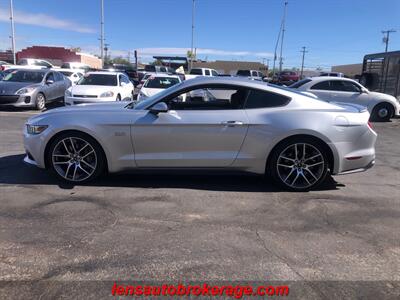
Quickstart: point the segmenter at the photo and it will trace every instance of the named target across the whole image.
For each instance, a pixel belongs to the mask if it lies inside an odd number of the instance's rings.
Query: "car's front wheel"
[[[84,182],[92,180],[101,174],[105,167],[105,160],[103,152],[99,144],[91,137],[85,134],[78,132],[67,132],[56,137],[50,146],[47,159],[51,168],[60,179],[72,182]]]
[[[328,160],[326,152],[321,144],[313,139],[305,138],[298,139],[288,140],[281,143],[276,147],[271,155],[267,169],[267,174],[285,189],[295,191],[308,191],[318,186],[325,179],[328,172]]]
[[[381,122],[385,122],[389,121],[392,116],[393,116],[394,112],[393,108],[390,104],[386,103],[378,103],[374,108],[371,114],[371,119],[374,121]]]
[[[38,110],[42,110],[44,109],[46,104],[46,100],[44,95],[43,93],[39,93],[36,95],[35,104],[35,108]]]

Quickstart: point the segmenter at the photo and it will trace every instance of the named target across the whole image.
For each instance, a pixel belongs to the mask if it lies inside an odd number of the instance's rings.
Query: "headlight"
[[[28,134],[36,135],[42,133],[47,127],[48,129],[48,125],[34,125],[26,124]]]
[[[114,95],[115,94],[111,91],[108,91],[103,93],[99,96],[102,97],[113,97]]]
[[[68,97],[72,96],[72,95],[71,91],[67,89],[65,92],[65,96]]]
[[[18,90],[15,94],[19,95],[31,93],[34,89],[35,88],[22,88]]]

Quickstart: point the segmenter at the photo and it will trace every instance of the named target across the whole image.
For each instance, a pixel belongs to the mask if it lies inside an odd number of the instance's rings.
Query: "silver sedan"
[[[310,98],[306,95],[260,82],[237,78],[221,78],[201,78],[185,81],[139,103],[121,103],[88,104],[52,110],[29,119],[24,130],[24,142],[27,155],[25,161],[36,166],[52,170],[59,178],[71,182],[82,182],[94,179],[105,171],[116,172],[131,169],[201,169],[242,171],[267,175],[286,189],[298,191],[310,190],[323,182],[328,173],[334,175],[363,171],[373,166],[375,159],[375,143],[377,135],[368,122],[369,112],[360,106],[344,104],[339,106]]]

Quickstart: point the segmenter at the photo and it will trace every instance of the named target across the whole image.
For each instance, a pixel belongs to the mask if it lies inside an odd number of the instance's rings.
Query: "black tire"
[[[49,166],[51,170],[59,179],[72,183],[81,183],[88,182],[94,179],[100,175],[105,172],[106,166],[106,158],[102,148],[96,140],[90,136],[84,133],[76,131],[70,131],[68,132],[62,133],[55,138],[51,143],[47,152],[46,155],[47,166]],[[75,147],[79,144],[76,143],[83,141],[89,144],[92,149],[88,148],[82,149],[81,157],[87,154],[90,150],[94,150],[94,154],[89,154],[88,158],[95,157],[96,164],[93,169],[88,168],[81,164],[82,168],[84,167],[87,171],[91,173],[87,178],[75,178],[75,173],[73,174],[74,178],[69,178],[71,174],[72,170],[66,172],[66,176],[62,176],[60,173],[60,169],[61,169],[53,157],[53,153],[54,154],[58,153],[55,150],[58,145],[62,145],[63,141],[67,143],[66,144],[66,148],[67,146],[72,153],[72,148],[70,143],[66,142],[67,141],[71,139],[76,142]],[[63,159],[72,161],[72,158],[61,158]],[[86,154],[83,150],[87,151]],[[73,164],[73,169],[75,166]],[[80,172],[83,174],[85,172]]]
[[[117,101],[121,101],[121,96],[122,95],[118,94],[116,100]]]
[[[46,99],[43,93],[39,93],[36,95],[35,102],[35,109],[41,111],[45,109],[46,105]]]
[[[283,188],[290,191],[304,192],[314,189],[324,181],[328,173],[329,160],[326,151],[326,147],[317,140],[311,137],[299,137],[297,138],[287,139],[278,144],[273,150],[268,160],[268,164],[266,168],[266,175]],[[290,155],[291,148],[296,144],[297,144],[299,160],[295,159],[295,154]],[[303,146],[298,146],[299,145],[305,145],[306,152],[310,155],[308,159],[304,159],[304,155]],[[320,154],[320,156],[310,160],[310,158],[318,154]],[[281,157],[286,157],[289,159],[293,159],[293,161],[286,160]],[[288,166],[282,167],[286,162]],[[285,151],[289,151],[287,155]],[[303,159],[299,158],[303,155]],[[294,184],[290,184],[292,180]]]
[[[379,103],[374,107],[370,118],[372,121],[381,122],[388,122],[393,117],[394,113],[394,109],[392,105],[388,103]]]

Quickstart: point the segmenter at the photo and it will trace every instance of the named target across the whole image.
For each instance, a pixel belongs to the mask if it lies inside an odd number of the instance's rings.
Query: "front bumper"
[[[113,97],[103,98],[94,98],[76,97],[67,96],[63,99],[65,99],[65,105],[69,106],[73,105],[84,104],[96,103],[103,102],[113,102],[117,100]]]
[[[35,105],[35,97],[31,94],[24,94],[22,95],[0,95],[0,106],[25,107],[34,107]]]

